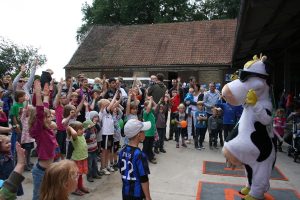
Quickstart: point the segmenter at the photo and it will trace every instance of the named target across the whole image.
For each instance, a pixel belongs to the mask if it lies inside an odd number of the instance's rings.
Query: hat
[[[83,122],[83,125],[84,129],[88,129],[96,125],[90,120],[87,120]]]
[[[148,122],[142,122],[136,119],[129,119],[125,125],[124,130],[124,134],[129,138],[131,138],[138,134],[141,131],[145,131],[150,129],[151,128],[151,124],[148,120]]]

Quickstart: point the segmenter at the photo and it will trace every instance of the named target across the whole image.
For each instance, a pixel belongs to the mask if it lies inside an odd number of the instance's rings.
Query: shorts
[[[114,153],[118,152],[118,151],[120,147],[120,143],[121,142],[117,141],[113,143],[113,151]]]
[[[101,144],[102,149],[108,150],[112,150],[113,142],[113,135],[102,135],[102,139]]]
[[[56,139],[58,144],[59,145],[61,154],[65,155],[66,153],[66,131],[62,131],[58,130],[56,135]]]
[[[87,159],[83,159],[85,160],[77,160],[79,161],[74,160],[74,161],[76,164],[78,168],[78,172],[80,175],[85,174],[89,173],[88,172],[88,163]]]
[[[29,151],[33,149],[34,147],[34,142],[29,142],[31,143],[25,143],[21,144],[21,147],[26,150]]]

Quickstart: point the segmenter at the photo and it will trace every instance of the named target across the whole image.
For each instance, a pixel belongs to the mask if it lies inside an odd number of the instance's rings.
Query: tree
[[[206,18],[210,20],[215,19],[233,19],[237,17],[239,10],[240,4],[240,0],[198,0],[199,3],[200,13],[203,13],[206,17]]]
[[[39,60],[40,65],[44,64],[47,61],[46,56],[38,53],[38,49],[31,46],[19,46],[11,41],[7,40],[2,37],[0,37],[0,75],[1,77],[7,73],[18,73],[19,71],[19,67],[21,64],[25,64],[29,66],[31,66],[36,58]]]
[[[123,25],[138,24],[167,23],[172,22],[178,22],[200,20],[220,19],[231,18],[236,18],[239,8],[239,0],[165,0],[94,0],[92,5],[85,3],[82,8],[83,16],[84,14],[82,26],[78,29],[76,38],[79,43],[82,40],[90,28],[92,26],[97,24],[106,25],[114,25],[119,24]]]
[[[107,25],[112,25],[119,24],[124,25],[139,24],[143,24],[162,23],[169,22],[188,21],[193,20],[194,6],[187,0],[94,0],[92,5],[84,4],[82,8],[83,16],[83,23],[81,27],[77,30],[77,34],[76,38],[79,43],[88,31],[91,26],[96,24]]]

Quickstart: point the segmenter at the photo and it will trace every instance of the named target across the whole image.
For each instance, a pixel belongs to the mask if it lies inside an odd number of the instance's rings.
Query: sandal
[[[71,193],[77,196],[83,196],[84,194],[81,190],[77,189],[75,189],[77,190]]]
[[[85,193],[90,193],[88,189],[84,187],[83,187],[79,189],[81,190],[81,191]]]

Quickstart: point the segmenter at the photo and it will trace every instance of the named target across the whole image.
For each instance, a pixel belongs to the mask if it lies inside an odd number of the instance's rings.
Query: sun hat
[[[138,134],[141,131],[146,131],[150,129],[151,128],[151,124],[148,120],[148,122],[142,122],[136,119],[131,119],[127,121],[124,128],[124,134],[129,138],[131,138]]]
[[[87,120],[83,122],[83,125],[84,129],[88,129],[96,125],[90,120]]]

